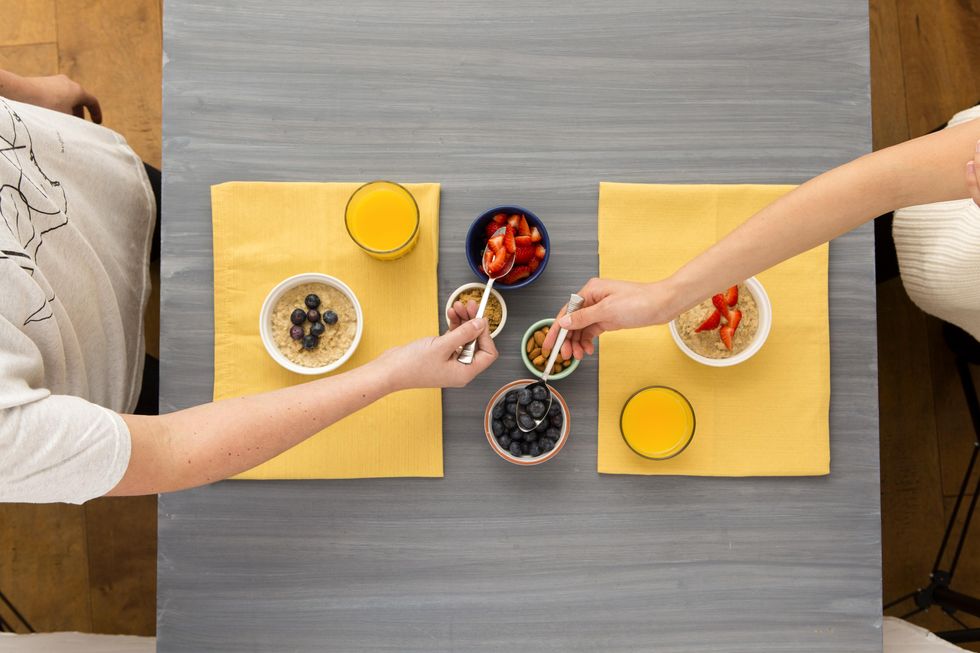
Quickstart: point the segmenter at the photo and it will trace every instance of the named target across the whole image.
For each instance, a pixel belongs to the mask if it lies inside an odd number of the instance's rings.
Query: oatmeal
[[[488,321],[488,327],[491,334],[499,325],[503,314],[501,305],[497,298],[492,294],[488,298],[483,317]],[[471,300],[475,301],[478,305],[481,300],[484,289],[478,288],[472,288],[459,294],[454,301],[460,301],[465,305]]]
[[[286,358],[299,365],[315,368],[330,364],[342,357],[352,345],[357,329],[357,316],[353,305],[346,295],[334,287],[319,283],[304,283],[288,290],[280,297],[272,313],[271,322],[272,337],[276,345]]]
[[[759,318],[758,307],[753,295],[744,284],[739,284],[727,292],[708,299],[680,315],[675,322],[678,333],[685,344],[694,352],[708,358],[717,359],[730,357],[743,351],[754,339],[759,327]],[[728,319],[723,315],[715,297],[722,297],[722,303],[729,313]],[[731,330],[732,317],[739,314],[733,334]],[[731,349],[726,344],[725,335],[730,339]],[[737,293],[731,293],[737,287]]]

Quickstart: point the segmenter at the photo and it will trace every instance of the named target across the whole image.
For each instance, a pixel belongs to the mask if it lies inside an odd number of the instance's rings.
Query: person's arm
[[[667,322],[711,295],[787,259],[838,236],[878,216],[901,207],[969,197],[980,197],[976,176],[980,161],[977,151],[980,135],[979,119],[867,155],[818,176],[769,205],[666,279],[647,284],[598,279],[591,279],[579,292],[585,299],[584,307],[566,318],[561,310],[559,324],[574,329],[561,353],[579,358],[594,351],[593,339],[605,331]],[[974,180],[964,184],[964,164],[969,161],[966,177]],[[554,331],[544,345],[548,347],[557,335]]]
[[[101,108],[98,99],[80,85],[64,75],[58,75],[39,77],[24,77],[8,71],[0,70],[0,95],[12,100],[46,108],[84,118],[84,108],[88,109],[93,122],[101,125],[102,119]]]
[[[176,491],[220,480],[251,468],[275,456],[339,420],[390,393],[411,388],[463,386],[493,363],[498,354],[486,328],[486,321],[481,319],[467,322],[440,337],[426,338],[388,351],[372,362],[345,373],[266,393],[210,403],[160,416],[122,415],[130,432],[131,450],[129,465],[122,479],[108,495],[133,495]],[[478,339],[477,353],[471,366],[455,361],[457,349],[472,339]],[[460,322],[459,317],[453,316],[453,327]],[[469,314],[476,314],[474,303]]]

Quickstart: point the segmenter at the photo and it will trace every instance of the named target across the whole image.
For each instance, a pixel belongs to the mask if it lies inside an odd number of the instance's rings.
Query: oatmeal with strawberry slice
[[[739,353],[748,347],[755,337],[759,327],[759,313],[757,304],[753,295],[743,283],[729,288],[726,292],[717,294],[691,309],[681,314],[675,321],[677,331],[683,341],[692,351],[705,357],[714,359],[727,358]]]

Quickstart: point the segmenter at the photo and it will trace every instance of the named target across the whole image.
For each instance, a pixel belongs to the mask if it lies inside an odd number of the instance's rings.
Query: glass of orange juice
[[[695,415],[690,403],[680,392],[665,386],[651,386],[642,389],[632,395],[627,401],[622,411],[620,423],[621,432],[626,443],[634,452],[643,457],[655,460],[664,460],[677,456],[692,442],[695,429]]]
[[[386,181],[372,181],[361,186],[354,192],[348,201],[345,212],[345,225],[352,240],[366,253],[380,260],[392,260],[405,255],[413,248],[419,238],[420,218],[418,206],[412,194],[404,187],[394,182]]]

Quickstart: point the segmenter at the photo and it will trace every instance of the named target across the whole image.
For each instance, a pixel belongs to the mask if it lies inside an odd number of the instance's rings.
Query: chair
[[[945,343],[955,355],[957,370],[970,414],[974,433],[973,449],[950,516],[926,587],[918,589],[884,605],[885,610],[910,600],[914,602],[915,607],[901,618],[905,619],[935,605],[964,627],[960,629],[935,633],[947,641],[960,643],[980,641],[980,629],[968,627],[954,615],[959,611],[980,617],[980,599],[951,589],[956,570],[980,496],[980,467],[977,463],[980,452],[980,402],[970,369],[970,365],[980,365],[980,342],[956,326],[943,322],[943,335]],[[875,219],[876,282],[883,283],[899,275],[898,261],[891,230],[893,215],[889,214]],[[953,535],[958,517],[972,486],[972,495],[965,510],[962,528],[954,541]]]

